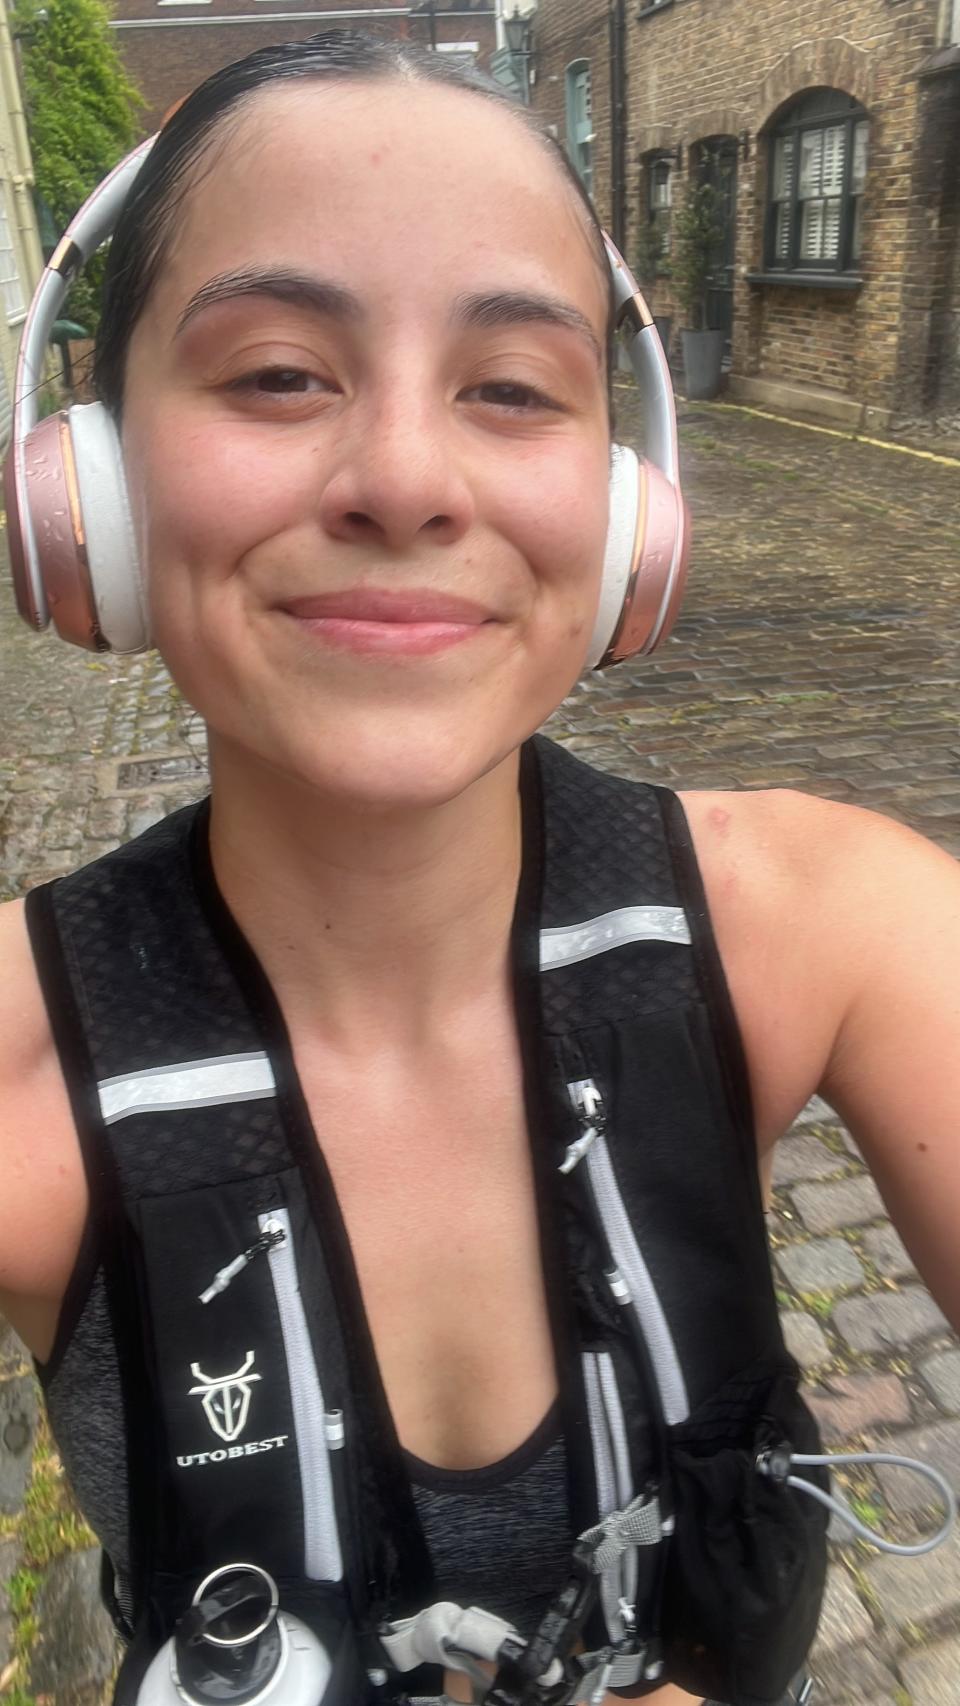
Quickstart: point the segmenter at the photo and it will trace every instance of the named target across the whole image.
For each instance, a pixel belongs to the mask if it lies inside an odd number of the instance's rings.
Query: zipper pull
[[[568,1083],[567,1090],[581,1125],[581,1136],[569,1145],[559,1170],[562,1174],[570,1174],[605,1128],[605,1116],[601,1094],[592,1078]]]
[[[217,1296],[226,1290],[236,1276],[259,1255],[269,1251],[285,1240],[285,1230],[275,1223],[269,1223],[258,1239],[228,1264],[219,1270],[210,1285],[200,1295],[199,1299],[202,1304],[208,1304]]]

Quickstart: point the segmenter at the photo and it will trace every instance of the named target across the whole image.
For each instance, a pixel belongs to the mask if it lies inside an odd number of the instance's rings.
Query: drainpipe
[[[626,133],[627,123],[626,100],[625,0],[612,0],[608,15],[610,60],[611,176],[611,234],[616,245],[622,252],[626,242]]]

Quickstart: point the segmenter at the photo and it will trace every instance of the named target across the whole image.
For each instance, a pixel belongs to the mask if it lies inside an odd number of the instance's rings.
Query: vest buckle
[[[558,1706],[574,1697],[570,1692],[582,1675],[579,1660],[569,1657],[595,1601],[598,1587],[590,1549],[579,1544],[574,1549],[572,1574],[546,1611],[537,1630],[527,1642],[505,1640],[499,1654],[500,1663],[493,1685],[484,1698],[486,1706]],[[563,1672],[556,1684],[545,1684],[542,1679],[559,1662]]]

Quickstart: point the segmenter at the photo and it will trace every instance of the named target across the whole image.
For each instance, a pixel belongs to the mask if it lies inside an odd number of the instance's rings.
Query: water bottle
[[[137,1696],[137,1706],[240,1706],[255,1700],[258,1706],[344,1706],[328,1692],[334,1661],[315,1634],[299,1619],[279,1608],[277,1586],[268,1573],[257,1565],[242,1563],[222,1567],[210,1573],[195,1591],[191,1608],[150,1664]]]

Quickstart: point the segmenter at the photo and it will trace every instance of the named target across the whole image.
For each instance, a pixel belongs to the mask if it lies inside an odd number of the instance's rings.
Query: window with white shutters
[[[775,270],[824,273],[849,271],[858,265],[861,245],[861,203],[866,180],[869,122],[861,107],[850,97],[833,90],[818,90],[802,98],[784,115],[771,135],[766,266]]]
[[[0,452],[5,452],[9,444],[12,428],[12,408],[10,394],[10,388],[2,365],[0,365]]]
[[[772,180],[773,236],[774,257],[777,263],[785,265],[789,258],[789,253],[793,191],[793,171],[795,151],[795,138],[791,135],[776,138],[774,146]]]
[[[26,305],[2,189],[0,184],[0,289],[8,323],[24,315]]]
[[[951,0],[948,9],[948,45],[960,45],[960,0]]]
[[[594,138],[592,118],[592,99],[589,62],[579,61],[568,67],[566,74],[566,121],[568,154],[588,193],[593,192],[592,148]]]

